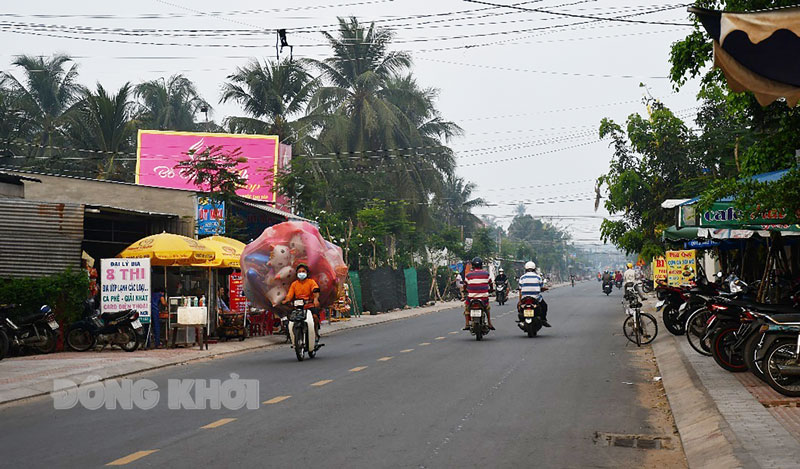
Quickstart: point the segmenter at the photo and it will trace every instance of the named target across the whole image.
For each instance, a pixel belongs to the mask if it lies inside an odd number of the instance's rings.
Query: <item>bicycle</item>
[[[632,286],[626,284],[623,304],[627,301],[628,303],[625,309],[627,316],[623,324],[623,332],[626,338],[638,346],[649,344],[657,337],[658,329],[656,319],[648,313],[641,312],[642,303],[640,301],[637,293]]]

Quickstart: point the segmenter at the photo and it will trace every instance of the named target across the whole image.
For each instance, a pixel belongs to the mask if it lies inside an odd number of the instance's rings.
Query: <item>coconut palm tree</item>
[[[201,98],[193,82],[181,74],[175,74],[168,79],[162,78],[141,83],[134,88],[134,94],[140,102],[137,118],[142,127],[157,130],[168,130],[189,131],[196,130],[198,126],[195,120],[195,115],[202,110],[208,111],[212,108],[205,100]]]
[[[133,136],[135,128],[132,118],[135,104],[131,99],[131,86],[127,82],[114,94],[109,94],[102,85],[98,84],[96,92],[85,91],[82,98],[75,106],[71,115],[67,133],[75,148],[83,149],[84,158],[97,162],[99,178],[110,178],[118,176],[131,180],[130,175],[116,174],[114,165],[119,156],[125,156],[124,152],[130,152],[133,148]],[[130,157],[122,160],[129,161]]]
[[[302,131],[306,125],[302,118],[294,119],[304,111],[318,83],[308,72],[302,63],[296,61],[284,60],[280,62],[266,61],[263,64],[254,58],[250,63],[237,69],[234,73],[228,76],[228,82],[224,84],[220,103],[235,102],[241,105],[248,116],[242,117],[233,116],[225,119],[224,125],[235,132],[260,134],[277,135],[282,142],[292,143],[297,142]]]
[[[446,177],[441,194],[434,198],[434,203],[441,215],[447,225],[463,227],[465,234],[471,233],[479,226],[483,224],[478,217],[471,213],[472,209],[485,205],[487,203],[481,198],[473,198],[473,193],[477,186],[474,182],[467,182],[462,178],[451,174]]]
[[[20,107],[16,96],[8,86],[8,77],[0,75],[0,157],[4,156],[8,157],[16,155],[19,150],[18,144],[27,131],[28,127],[28,122],[24,117],[24,112]]]
[[[4,75],[10,91],[29,126],[28,140],[32,146],[25,148],[25,154],[32,156],[52,155],[59,152],[58,146],[61,142],[63,128],[70,108],[80,96],[82,88],[77,82],[77,63],[67,67],[72,60],[68,55],[56,54],[49,58],[23,55],[16,57],[12,64],[22,69],[23,78],[20,80],[9,74]]]

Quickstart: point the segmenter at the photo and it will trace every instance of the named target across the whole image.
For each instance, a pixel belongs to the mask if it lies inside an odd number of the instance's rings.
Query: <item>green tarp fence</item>
[[[411,307],[419,307],[419,299],[417,277],[417,271],[413,268],[406,268],[404,270],[406,298],[406,304]]]
[[[363,311],[362,305],[363,305],[362,299],[362,295],[360,279],[359,275],[357,271],[350,271],[349,275],[353,290],[353,298],[355,309],[358,315]]]

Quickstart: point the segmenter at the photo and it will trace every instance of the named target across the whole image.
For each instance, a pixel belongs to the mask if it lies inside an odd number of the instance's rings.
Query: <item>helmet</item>
[[[633,264],[629,262],[628,264],[627,262],[627,266],[630,270],[630,268],[633,268]]]
[[[475,257],[471,262],[473,268],[479,269],[482,268],[483,264],[483,260],[479,257]]]
[[[502,274],[503,272],[504,274],[504,269],[500,268],[498,272]]]
[[[47,305],[43,305],[40,309],[40,313],[43,314],[50,314],[52,311],[51,307],[50,307]]]
[[[525,270],[527,271],[531,270],[531,271],[536,269],[536,264],[532,261],[528,261],[525,265]]]

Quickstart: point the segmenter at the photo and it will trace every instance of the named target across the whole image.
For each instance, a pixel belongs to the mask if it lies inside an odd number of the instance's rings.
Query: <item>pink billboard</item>
[[[248,181],[246,186],[237,191],[238,195],[262,202],[271,202],[278,208],[286,208],[289,200],[277,193],[274,183],[274,175],[289,165],[291,160],[291,146],[280,144],[277,136],[164,131],[140,130],[138,134],[136,184],[158,187],[197,191],[204,190],[195,185],[175,167],[180,161],[188,159],[189,151],[202,152],[206,147],[219,146],[232,150],[240,149],[241,155],[248,160],[237,167]]]

